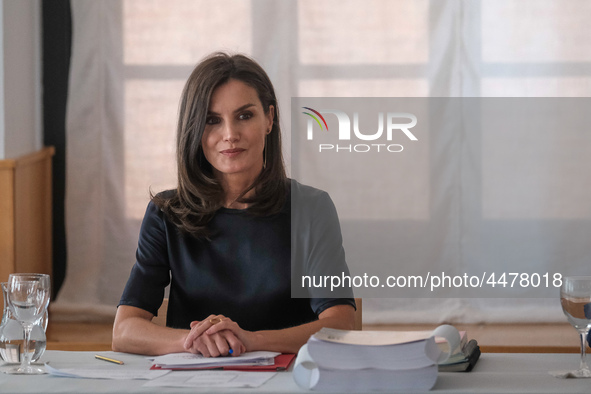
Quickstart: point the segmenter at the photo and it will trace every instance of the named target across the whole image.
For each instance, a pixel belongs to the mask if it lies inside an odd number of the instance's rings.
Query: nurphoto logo
[[[318,145],[319,153],[328,152],[349,152],[364,153],[372,151],[397,153],[402,152],[404,148],[401,144],[394,143],[390,143],[396,133],[402,133],[411,141],[418,141],[417,137],[409,130],[417,125],[417,118],[414,114],[406,113],[388,112],[385,117],[383,112],[378,112],[378,126],[377,131],[370,133],[364,133],[360,130],[359,123],[359,112],[353,112],[353,135],[357,140],[366,141],[377,141],[373,143],[345,144],[341,143],[334,144],[322,143]],[[307,111],[301,112],[309,117],[307,121],[307,140],[313,140],[315,124],[317,124],[321,132],[329,132],[328,123],[323,115],[331,114],[336,116],[338,123],[338,141],[351,141],[352,138],[350,117],[343,111],[331,109],[316,110],[309,107],[301,107]],[[380,140],[384,141],[384,117],[386,120],[386,126],[385,141],[388,143],[377,143]]]

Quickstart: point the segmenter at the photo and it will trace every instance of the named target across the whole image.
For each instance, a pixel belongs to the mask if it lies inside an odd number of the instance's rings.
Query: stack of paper
[[[399,391],[430,390],[436,382],[438,371],[436,363],[445,361],[460,344],[460,335],[453,326],[444,325],[431,332],[356,331],[345,331],[324,328],[312,336],[299,352],[294,369],[294,378],[297,384],[306,389],[330,391],[374,391],[378,390]],[[436,343],[435,336],[446,339],[448,351],[443,351]]]
[[[244,353],[239,356],[218,357],[214,358],[209,357],[205,357],[199,354],[185,353],[174,353],[156,357],[153,361],[153,365],[152,369],[172,369],[176,370],[189,369],[205,369],[229,367],[229,366],[236,367],[271,366],[275,364],[275,357],[281,353],[262,351]]]

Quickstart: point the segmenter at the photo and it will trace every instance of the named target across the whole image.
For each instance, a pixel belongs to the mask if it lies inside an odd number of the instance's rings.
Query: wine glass
[[[591,276],[573,276],[569,277],[564,277],[560,291],[562,309],[570,324],[579,332],[581,348],[581,359],[579,369],[570,373],[576,377],[591,377],[591,371],[586,363],[585,357],[586,355],[586,341],[589,330],[591,327]]]
[[[8,373],[19,374],[41,374],[46,372],[43,369],[31,366],[31,353],[29,352],[31,332],[34,324],[41,318],[46,311],[49,303],[50,295],[50,279],[49,275],[43,274],[10,274],[9,276],[7,293],[9,306],[14,318],[22,324],[24,330],[23,353],[22,361],[20,367],[9,370]]]

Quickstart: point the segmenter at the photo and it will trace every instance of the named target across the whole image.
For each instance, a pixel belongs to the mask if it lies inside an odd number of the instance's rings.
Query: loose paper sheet
[[[103,379],[118,380],[133,380],[137,379],[148,380],[154,379],[168,374],[171,371],[165,370],[157,370],[135,369],[122,367],[105,369],[101,368],[90,369],[88,368],[68,368],[60,369],[54,368],[47,364],[45,364],[46,371],[50,374],[55,376],[75,378]]]
[[[172,372],[165,376],[150,381],[143,385],[145,387],[182,387],[205,388],[255,388],[259,387],[276,375],[276,372],[252,372],[230,371],[197,371],[193,372]]]

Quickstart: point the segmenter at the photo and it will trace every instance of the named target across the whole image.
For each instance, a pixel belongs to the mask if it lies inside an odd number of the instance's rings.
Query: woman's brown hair
[[[285,203],[287,190],[287,181],[282,153],[279,110],[275,93],[271,81],[262,67],[253,60],[243,55],[230,55],[220,52],[212,54],[199,63],[191,74],[184,87],[181,98],[177,130],[177,154],[178,186],[174,193],[159,194],[152,196],[152,200],[178,228],[181,232],[190,234],[198,238],[206,238],[210,235],[207,226],[216,211],[223,206],[224,192],[220,184],[213,174],[212,167],[204,155],[201,141],[204,132],[210,99],[214,90],[231,79],[238,80],[255,89],[264,110],[267,115],[271,105],[275,108],[272,130],[267,136],[264,151],[266,165],[252,185],[240,195],[237,201],[249,204],[247,211],[256,216],[270,215],[279,212]],[[248,199],[243,197],[251,189],[255,189],[254,195]]]

